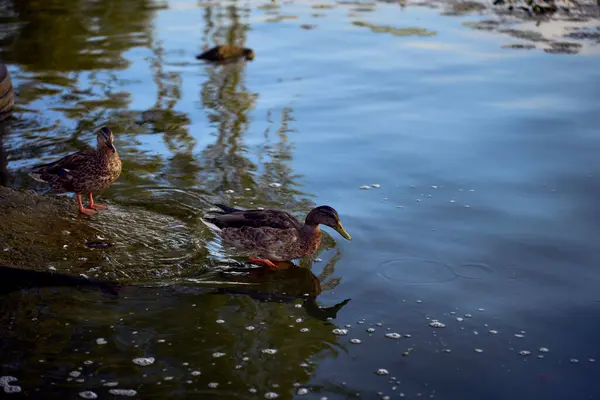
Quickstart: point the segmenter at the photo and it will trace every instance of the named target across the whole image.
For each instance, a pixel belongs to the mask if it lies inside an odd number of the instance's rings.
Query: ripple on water
[[[388,260],[381,263],[377,269],[377,274],[382,277],[390,281],[399,282],[416,285],[422,285],[446,282],[456,279],[457,276],[448,265],[437,261],[410,257],[397,259]]]
[[[146,277],[149,272],[158,277],[168,275],[173,272],[171,268],[177,269],[179,265],[192,257],[195,246],[199,241],[197,233],[189,226],[182,225],[180,220],[172,216],[141,209],[135,209],[135,218],[132,219],[132,214],[127,209],[119,207],[113,207],[109,219],[97,219],[90,221],[91,227],[100,232],[110,232],[110,237],[106,239],[115,244],[112,248],[127,249],[127,251],[115,250],[110,253],[113,266],[129,267],[128,274],[132,280],[140,275]],[[188,214],[186,203],[179,202],[169,209],[175,213]],[[149,269],[138,267],[145,264],[153,266]],[[131,201],[135,200],[135,196],[127,200]]]
[[[497,274],[497,270],[493,267],[484,263],[472,262],[452,266],[448,266],[453,274],[454,274],[458,277],[464,279],[486,279],[491,277]]]

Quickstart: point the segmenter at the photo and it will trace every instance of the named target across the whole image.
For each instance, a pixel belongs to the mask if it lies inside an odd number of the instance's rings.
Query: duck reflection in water
[[[290,303],[302,298],[302,306],[311,317],[321,320],[335,319],[338,312],[352,299],[346,299],[330,307],[320,307],[317,302],[317,298],[324,290],[332,290],[339,284],[340,278],[330,277],[334,266],[341,256],[339,250],[327,264],[320,275],[316,276],[309,267],[299,267],[291,262],[280,262],[278,270],[273,270],[267,267],[252,269],[249,273],[247,268],[232,268],[227,271],[236,273],[248,272],[241,276],[237,274],[233,277],[226,273],[228,281],[236,284],[229,287],[218,288],[213,294],[239,294],[246,295],[257,301],[266,302]]]

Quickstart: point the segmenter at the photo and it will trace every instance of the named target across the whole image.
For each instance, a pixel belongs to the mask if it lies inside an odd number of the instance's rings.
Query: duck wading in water
[[[307,215],[304,224],[288,212],[276,210],[240,210],[219,204],[215,204],[223,211],[210,211],[217,215],[202,218],[202,221],[221,236],[225,243],[229,244],[249,256],[250,262],[261,263],[272,268],[278,268],[275,262],[288,261],[307,256],[314,253],[319,247],[322,235],[318,224],[326,225],[334,229],[347,240],[351,240],[351,236],[344,229],[336,210],[328,206],[320,206],[315,208]]]
[[[203,60],[211,62],[222,62],[235,61],[239,59],[243,58],[249,61],[254,60],[255,54],[253,50],[248,48],[244,48],[235,46],[225,45],[220,45],[212,48],[206,51],[201,54],[196,56],[196,59]]]
[[[107,206],[94,203],[93,193],[105,190],[119,177],[122,167],[121,161],[114,145],[114,138],[111,130],[107,127],[101,127],[97,133],[97,148],[93,150],[86,150],[71,154],[55,162],[34,166],[29,175],[37,181],[49,183],[53,192],[58,193],[72,192],[76,194],[80,213],[88,215],[95,214],[97,209],[105,209]],[[89,208],[84,208],[81,198],[82,194],[89,194]]]

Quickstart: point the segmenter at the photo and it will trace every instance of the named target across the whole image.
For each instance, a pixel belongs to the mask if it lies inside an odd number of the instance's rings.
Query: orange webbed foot
[[[89,196],[89,208],[95,210],[99,210],[108,208],[108,206],[94,203],[93,195],[90,191]]]
[[[274,269],[279,269],[278,265],[273,262],[270,260],[262,258],[259,258],[249,257],[249,261],[253,263],[263,264],[268,267]]]
[[[79,211],[81,213],[90,216],[88,215],[92,215],[96,214],[96,211],[92,209],[88,208],[80,208]]]
[[[85,215],[92,215],[96,213],[97,212],[91,208],[93,207],[87,208],[85,208],[82,203],[81,194],[78,193],[76,196],[78,202],[79,212]],[[91,198],[91,193],[90,195],[90,205],[93,206],[93,201]]]

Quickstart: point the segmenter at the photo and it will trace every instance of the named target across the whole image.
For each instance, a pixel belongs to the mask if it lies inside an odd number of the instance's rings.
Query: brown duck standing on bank
[[[219,204],[215,204],[223,211],[212,211],[215,216],[202,218],[204,223],[219,234],[226,243],[230,244],[249,256],[250,261],[264,264],[272,268],[278,268],[275,262],[287,261],[307,256],[314,253],[319,247],[322,235],[318,224],[328,225],[349,241],[352,237],[344,229],[336,210],[328,206],[320,206],[313,209],[307,216],[304,225],[292,215],[286,212],[277,210],[240,210]]]
[[[0,61],[0,186],[7,186],[9,178],[8,167],[8,159],[7,152],[4,146],[4,140],[9,131],[10,120],[14,104],[14,93],[10,74],[6,65]]]
[[[14,104],[14,95],[12,83],[11,79],[10,74],[6,65],[0,62],[0,123],[9,117],[10,117]]]
[[[245,58],[247,60],[253,60],[255,56],[254,52],[252,49],[226,45],[220,45],[212,48],[195,57],[198,59],[214,62],[219,62],[232,61],[237,60],[241,58]]]
[[[119,177],[122,167],[121,161],[114,145],[114,137],[112,131],[106,127],[102,127],[97,133],[97,148],[93,150],[87,150],[74,153],[54,162],[33,167],[29,175],[38,181],[51,184],[52,191],[56,193],[72,192],[76,193],[80,212],[87,215],[95,214],[97,209],[105,209],[107,206],[94,203],[93,192],[98,192],[106,189]],[[86,192],[89,196],[89,208],[84,208],[81,197]]]

